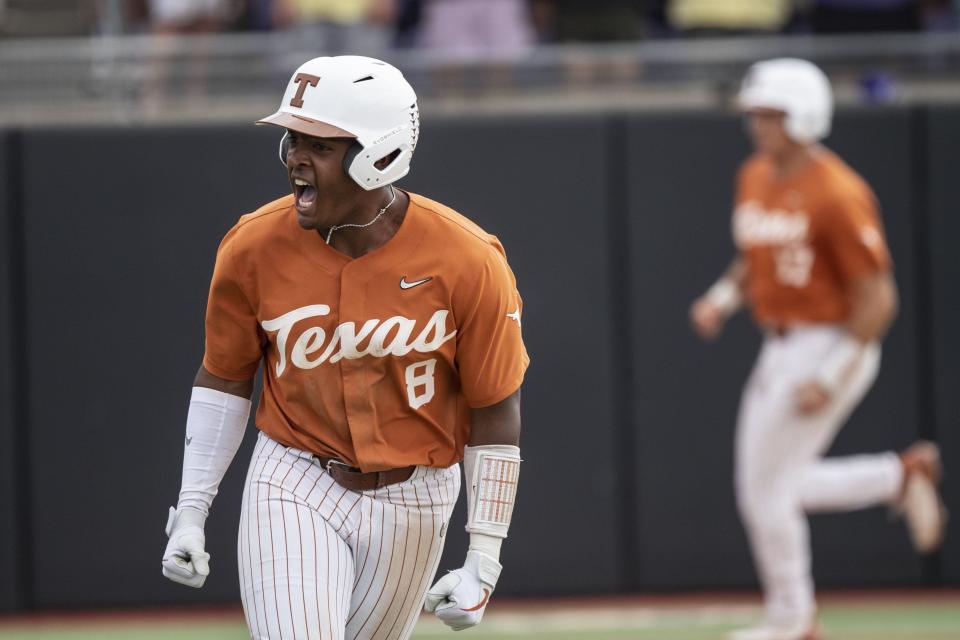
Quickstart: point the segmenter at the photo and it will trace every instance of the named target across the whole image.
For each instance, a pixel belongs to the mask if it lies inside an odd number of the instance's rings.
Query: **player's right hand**
[[[722,330],[726,320],[726,315],[719,307],[703,296],[694,301],[690,310],[690,318],[694,331],[704,340],[712,340],[716,338]]]
[[[201,511],[187,507],[180,510],[170,507],[166,531],[169,538],[162,562],[162,574],[172,581],[196,588],[202,587],[209,572],[209,563],[210,555],[204,551],[205,542],[204,525],[206,517]]]
[[[428,613],[435,612],[438,618],[455,631],[464,630],[480,623],[502,567],[495,559],[481,552],[469,550],[464,567],[450,572],[438,581],[426,594],[424,608]]]

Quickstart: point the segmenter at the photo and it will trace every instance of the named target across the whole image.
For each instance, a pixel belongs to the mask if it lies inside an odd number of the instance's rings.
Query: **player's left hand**
[[[831,397],[830,391],[819,382],[814,380],[806,382],[798,386],[795,393],[795,398],[798,411],[804,415],[812,415],[817,413],[823,409],[828,403]]]
[[[164,576],[175,582],[196,588],[202,587],[210,571],[209,566],[210,555],[204,551],[205,543],[204,527],[206,516],[198,510],[190,508],[178,510],[171,507],[166,529],[169,538],[162,562],[162,572]]]
[[[495,586],[502,567],[496,560],[484,553],[472,550],[468,552],[464,567],[450,572],[438,581],[426,594],[425,607],[426,612],[435,612],[438,618],[455,631],[463,630],[476,625],[480,622]]]
[[[694,301],[689,312],[690,320],[694,330],[700,338],[706,341],[711,341],[717,338],[722,331],[726,320],[726,315],[721,308],[712,302],[705,296]]]

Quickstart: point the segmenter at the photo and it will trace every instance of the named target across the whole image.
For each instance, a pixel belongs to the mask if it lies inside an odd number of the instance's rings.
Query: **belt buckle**
[[[340,467],[342,472],[355,472],[353,467],[339,460],[331,458],[327,462],[325,466],[325,470],[332,475],[333,471],[332,466]]]

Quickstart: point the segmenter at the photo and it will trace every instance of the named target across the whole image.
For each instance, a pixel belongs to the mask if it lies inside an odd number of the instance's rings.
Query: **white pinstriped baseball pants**
[[[767,336],[743,394],[737,426],[735,475],[738,505],[748,536],[765,598],[766,617],[773,621],[807,621],[816,613],[806,512],[848,511],[891,502],[899,493],[903,472],[898,456],[893,452],[822,459],[843,424],[873,384],[879,370],[880,348],[876,344],[867,348],[852,374],[823,411],[808,418],[797,413],[794,394],[798,385],[812,379],[818,367],[841,334],[835,326],[815,326],[793,330],[784,337]]]
[[[373,491],[353,492],[338,485],[308,453],[283,446],[261,433],[248,472],[239,527],[238,554],[242,602],[251,637],[257,640],[394,640],[408,638],[417,620],[426,591],[436,571],[445,538],[444,534],[460,489],[460,465],[438,469],[418,466],[409,480]]]

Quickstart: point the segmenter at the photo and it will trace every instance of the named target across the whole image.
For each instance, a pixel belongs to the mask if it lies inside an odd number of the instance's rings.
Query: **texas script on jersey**
[[[779,209],[766,210],[761,203],[754,201],[747,201],[738,206],[734,212],[733,227],[735,241],[741,252],[754,247],[768,247],[772,249],[776,267],[776,277],[779,284],[796,288],[803,288],[809,284],[815,256],[814,252],[810,244],[810,217],[804,210],[792,212]]]
[[[734,214],[734,236],[737,246],[742,250],[758,245],[784,245],[807,241],[810,224],[809,216],[805,211],[766,210],[759,202],[747,201],[737,207]]]
[[[289,359],[293,366],[303,369],[312,369],[325,362],[335,363],[342,359],[357,359],[365,356],[384,357],[388,355],[403,356],[413,351],[427,353],[435,351],[458,334],[456,329],[446,334],[448,310],[440,309],[435,312],[415,338],[411,339],[416,328],[416,321],[402,316],[394,316],[382,321],[378,319],[366,320],[358,331],[355,323],[351,321],[340,323],[334,330],[324,348],[327,336],[323,328],[316,326],[309,327],[297,337],[290,351]],[[273,319],[262,321],[261,325],[267,333],[277,332],[276,343],[279,358],[275,368],[278,379],[286,369],[287,359],[287,344],[294,325],[302,320],[330,315],[330,307],[322,303],[298,308]],[[321,350],[320,355],[313,359],[307,357]],[[368,337],[370,342],[364,347],[359,347]]]

